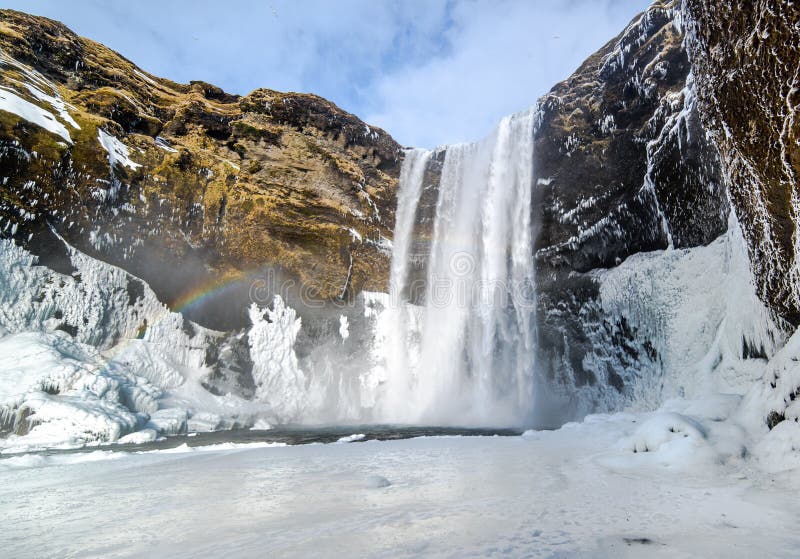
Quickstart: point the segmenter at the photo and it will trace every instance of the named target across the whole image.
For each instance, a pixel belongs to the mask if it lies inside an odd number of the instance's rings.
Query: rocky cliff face
[[[272,278],[306,286],[302,296],[324,302],[349,297],[364,289],[383,290],[387,277],[396,185],[402,153],[394,139],[319,97],[260,89],[245,96],[231,95],[208,83],[177,84],[148,74],[106,47],[75,35],[60,23],[8,10],[0,10],[0,220],[0,229],[44,258],[41,262],[57,267],[65,255],[53,254],[52,230],[85,253],[119,266],[149,282],[161,299],[206,326],[226,330],[246,324],[245,308],[254,279]],[[186,307],[185,302],[200,293],[211,293],[202,304]],[[296,286],[288,295],[301,296]]]
[[[800,173],[800,123],[797,118],[800,104],[800,7],[791,2],[772,2],[761,0],[721,4],[704,0],[685,0],[682,5],[687,29],[687,45],[698,84],[698,97],[704,124],[720,151],[733,207],[741,223],[759,296],[774,312],[794,327],[800,325],[800,210],[798,180]],[[796,334],[786,347],[767,367],[758,397],[765,401],[763,418],[770,429],[787,419],[798,419],[796,399],[800,391],[800,378],[794,363],[796,359]],[[797,427],[784,424],[781,429]]]
[[[578,408],[616,407],[631,397],[635,385],[645,376],[661,377],[667,365],[655,332],[633,321],[630,314],[610,314],[601,299],[601,270],[611,270],[633,255],[661,249],[684,249],[707,245],[728,230],[728,203],[719,152],[702,127],[697,100],[697,85],[683,43],[683,19],[678,2],[657,2],[587,61],[570,78],[554,87],[540,102],[540,123],[536,136],[534,193],[538,210],[537,275],[540,293],[539,324],[540,353],[537,365],[556,391],[568,395]]]
[[[800,322],[800,260],[798,228],[800,221],[798,178],[800,171],[800,123],[797,118],[800,96],[800,8],[790,2],[757,1],[721,3],[699,0],[687,0],[684,5],[688,30],[689,50],[698,85],[698,95],[704,122],[722,152],[725,172],[729,179],[731,199],[743,228],[755,273],[760,297],[785,319],[797,326]]]

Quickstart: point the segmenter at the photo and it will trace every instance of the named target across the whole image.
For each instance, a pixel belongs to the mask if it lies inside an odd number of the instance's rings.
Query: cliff
[[[168,305],[179,308],[190,293],[215,291],[203,303],[183,310],[190,318],[215,329],[231,329],[248,323],[244,312],[252,282],[266,276],[306,286],[301,295],[296,287],[289,295],[325,302],[351,297],[363,289],[382,290],[387,281],[395,193],[402,155],[399,145],[387,134],[317,96],[260,89],[244,96],[231,95],[208,83],[179,84],[150,75],[107,47],[77,36],[60,23],[10,10],[0,10],[0,181],[0,228],[43,258],[42,263],[57,266],[64,255],[53,254],[52,230],[89,255],[119,266],[147,281]]]
[[[796,119],[800,102],[797,77],[800,70],[800,9],[790,2],[739,1],[722,4],[701,0],[686,0],[685,5],[689,49],[698,85],[698,95],[704,122],[723,155],[725,173],[729,180],[731,200],[742,223],[757,282],[760,297],[785,319],[796,326],[800,324],[800,271],[797,230],[800,219],[798,200],[798,174],[800,170],[800,122]]]

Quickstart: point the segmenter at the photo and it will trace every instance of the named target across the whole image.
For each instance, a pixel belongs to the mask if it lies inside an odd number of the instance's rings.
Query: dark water
[[[298,445],[314,443],[332,443],[353,434],[363,434],[364,438],[354,443],[371,440],[396,440],[427,436],[519,436],[522,430],[503,428],[499,429],[422,426],[381,425],[323,426],[279,426],[268,430],[256,430],[242,429],[172,436],[153,442],[142,444],[111,444],[70,449],[56,449],[34,452],[44,454],[61,454],[107,450],[123,452],[133,452],[169,449],[185,444],[190,447],[211,445],[223,443],[243,443],[266,442],[284,443],[288,445]]]

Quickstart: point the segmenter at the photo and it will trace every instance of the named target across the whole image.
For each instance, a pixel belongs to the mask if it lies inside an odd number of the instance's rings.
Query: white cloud
[[[136,2],[116,3],[87,0],[66,3],[60,0],[6,0],[7,6],[58,19],[83,35],[107,44],[150,72],[182,82],[200,78],[242,95],[257,87],[317,93],[392,133],[403,144],[431,147],[440,143],[478,139],[502,116],[529,107],[557,81],[568,76],[582,60],[623,29],[628,20],[647,5],[647,0],[407,0],[394,2],[369,0],[288,0],[237,2],[140,0]]]
[[[480,139],[502,116],[527,108],[559,81],[568,77],[583,60],[622,30],[628,22],[646,3],[639,0],[600,2],[596,0],[582,0],[571,2],[547,2],[485,1],[458,2],[453,13],[455,24],[447,34],[452,47],[450,54],[382,76],[374,85],[375,101],[366,114],[366,118],[391,131],[399,141],[429,147],[442,143]]]

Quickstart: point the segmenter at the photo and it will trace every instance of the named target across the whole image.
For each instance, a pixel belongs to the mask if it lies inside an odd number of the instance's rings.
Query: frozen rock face
[[[354,296],[363,289],[385,289],[389,268],[388,242],[394,222],[395,189],[403,152],[388,134],[370,126],[320,97],[259,89],[245,96],[231,95],[208,83],[179,84],[151,76],[106,47],[76,35],[57,22],[9,10],[0,10],[0,229],[49,263],[50,240],[38,236],[46,223],[82,252],[120,267],[147,281],[170,308],[180,308],[187,294],[225,285],[198,304],[181,310],[190,319],[217,330],[247,327],[250,284],[268,271],[277,279],[314,286],[307,294],[324,301]],[[264,293],[262,303],[268,303],[273,293]]]
[[[689,53],[697,80],[698,102],[704,124],[722,153],[721,162],[729,184],[729,195],[746,243],[758,296],[775,313],[795,328],[800,324],[800,274],[798,180],[800,165],[798,110],[798,74],[800,67],[800,7],[790,2],[770,2],[764,1],[719,3],[702,0],[685,0],[682,7]],[[760,427],[759,436],[770,429],[755,454],[779,469],[797,464],[798,430],[797,396],[800,392],[800,380],[797,374],[797,333],[766,366],[762,380],[753,387],[743,406],[749,423]]]
[[[689,52],[698,85],[698,99],[704,122],[722,153],[722,163],[730,184],[730,197],[741,223],[753,265],[760,297],[778,314],[796,326],[800,323],[800,237],[798,233],[800,209],[797,177],[800,170],[800,123],[797,119],[800,96],[798,72],[800,68],[800,7],[796,3],[761,0],[720,3],[708,0],[685,0],[683,5]]]
[[[534,209],[540,212],[536,256],[540,303],[539,322],[540,356],[536,363],[555,391],[565,395],[580,409],[612,408],[632,398],[643,369],[659,379],[666,369],[652,334],[620,314],[608,313],[602,308],[598,277],[590,270],[614,268],[633,255],[657,250],[682,249],[707,245],[726,231],[729,211],[717,148],[708,138],[699,117],[695,82],[684,46],[681,14],[676,2],[656,2],[619,35],[591,57],[571,76],[540,100],[541,121],[536,132]]]

